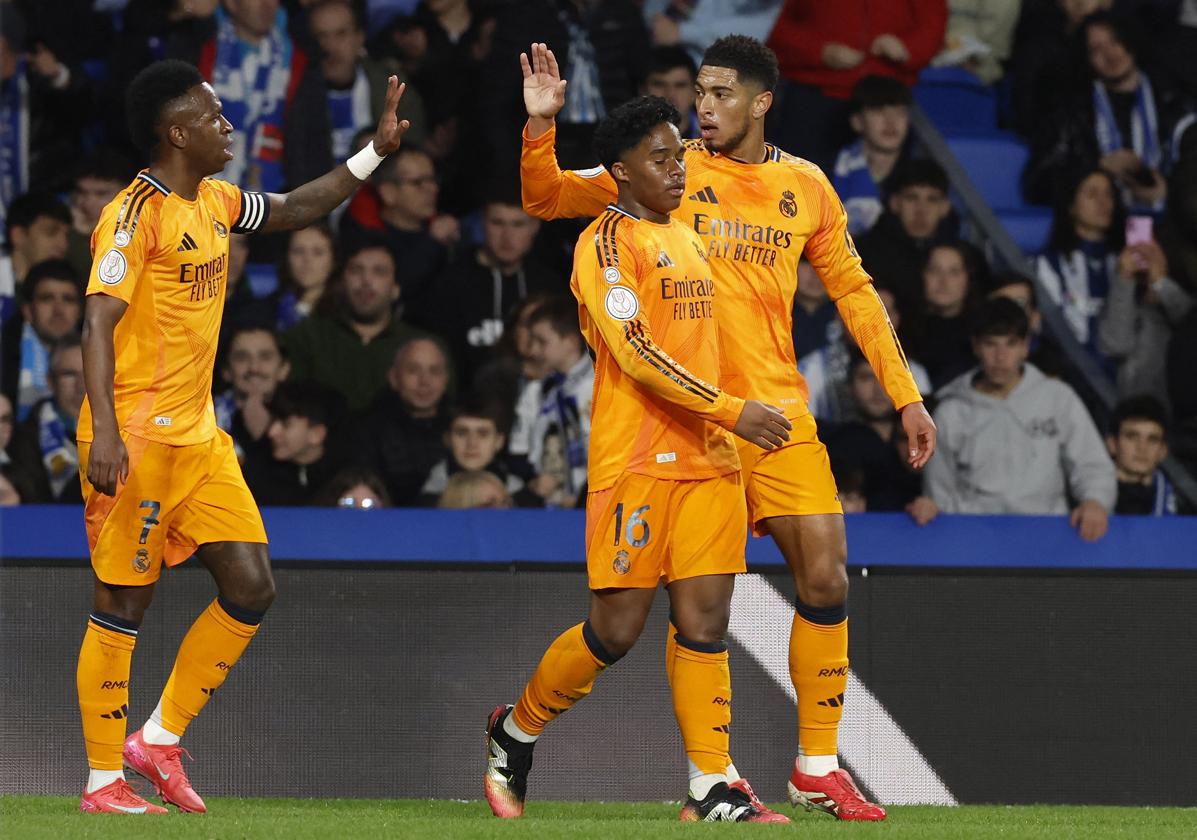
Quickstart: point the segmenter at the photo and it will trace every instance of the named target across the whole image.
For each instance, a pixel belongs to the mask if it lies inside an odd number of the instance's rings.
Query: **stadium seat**
[[[966,70],[953,67],[924,69],[913,89],[914,99],[941,133],[983,133],[996,131],[998,106],[996,93]]]
[[[1052,212],[1049,208],[1028,207],[1021,209],[1008,209],[998,211],[997,216],[1002,225],[1022,251],[1029,255],[1038,255],[1046,249],[1051,228]]]
[[[245,275],[254,297],[264,297],[274,292],[278,286],[277,271],[275,265],[271,263],[247,263],[245,269]]]
[[[1028,158],[1028,150],[1025,143],[1012,135],[996,133],[982,136],[949,136],[945,138],[949,147],[985,200],[995,211],[1009,209],[1023,209],[1026,205],[1021,194],[1021,177]]]

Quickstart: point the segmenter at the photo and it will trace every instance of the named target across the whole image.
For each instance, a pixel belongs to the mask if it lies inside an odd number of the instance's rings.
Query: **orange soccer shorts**
[[[750,443],[737,439],[746,493],[749,518],[755,536],[765,536],[759,525],[763,519],[776,516],[823,514],[843,514],[826,447],[818,438],[814,416],[808,412],[800,417],[791,419],[790,442],[778,449],[766,451]]]
[[[745,572],[746,514],[743,487],[739,473],[699,480],[668,480],[625,472],[612,487],[588,493],[586,515],[586,544],[589,585],[592,590],[608,588],[655,588],[662,577],[667,584],[675,580],[714,574],[733,574]]]
[[[85,521],[93,567],[99,580],[115,585],[148,585],[159,580],[162,564],[175,567],[190,557],[201,544],[224,541],[262,543],[268,542],[258,508],[245,482],[230,436],[220,429],[210,441],[197,445],[173,446],[133,436],[124,436],[129,458],[128,482],[119,486],[115,498],[99,493],[85,478],[91,443],[79,442],[80,469],[85,509]]]

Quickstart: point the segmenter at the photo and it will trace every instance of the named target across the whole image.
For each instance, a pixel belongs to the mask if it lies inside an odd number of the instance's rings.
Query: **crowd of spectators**
[[[813,267],[801,264],[793,313],[795,347],[847,510],[906,510],[923,523],[944,512],[1070,513],[1083,537],[1100,537],[1108,513],[1174,514],[1181,506],[1159,467],[1168,451],[1197,462],[1197,306],[1197,111],[1197,0],[913,0],[903,3],[801,0],[29,0],[0,0],[0,209],[6,238],[0,266],[0,504],[79,501],[74,426],[84,394],[79,334],[91,231],[104,207],[141,165],[123,126],[122,90],[144,64],[166,56],[191,60],[213,85],[235,130],[235,158],[220,176],[250,190],[285,191],[321,174],[369,142],[391,74],[408,84],[398,114],[411,123],[402,147],[328,221],[285,236],[233,237],[213,400],[219,425],[232,435],[252,492],[262,505],[573,507],[584,501],[593,368],[567,287],[576,222],[541,223],[522,210],[517,169],[524,114],[518,56],[534,40],[550,44],[568,82],[556,140],[562,166],[593,167],[590,135],[607,110],[641,91],[667,97],[679,108],[683,136],[696,136],[693,84],[701,52],[723,33],[740,32],[763,39],[777,52],[783,76],[766,126],[770,142],[822,166],[845,204],[851,231],[940,428],[939,450],[923,477],[907,469],[902,426],[866,362],[849,340]],[[1033,152],[1022,182],[1027,199],[1056,208],[1050,244],[1036,262],[1038,279],[1076,341],[1115,382],[1121,402],[1112,417],[1097,421],[1068,382],[1073,374],[1040,316],[1033,279],[989,265],[985,250],[964,238],[947,176],[917,145],[910,129],[911,87],[931,65],[959,67],[1001,92],[1004,127],[1024,135]]]

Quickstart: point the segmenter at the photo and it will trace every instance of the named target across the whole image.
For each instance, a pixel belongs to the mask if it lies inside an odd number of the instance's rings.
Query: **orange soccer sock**
[[[668,624],[665,652],[665,668],[668,683],[672,689],[673,683],[674,665],[677,653],[677,647],[676,636],[678,631],[671,614]]]
[[[225,680],[231,667],[236,663],[256,633],[263,614],[244,609],[219,598],[210,604],[194,623],[183,640],[159,705],[162,728],[181,737],[189,724]]]
[[[688,758],[695,769],[703,774],[725,774],[730,760],[728,754],[731,717],[731,684],[728,650],[725,642],[711,643],[694,642],[675,633],[675,649],[671,682],[674,709]]]
[[[836,756],[838,750],[838,730],[841,719],[849,669],[846,605],[831,607],[811,607],[797,600],[789,649],[789,668],[797,696],[798,738],[802,755]]]
[[[122,755],[128,714],[129,682],[132,653],[137,639],[137,626],[116,616],[94,612],[89,618],[79,656],[77,670],[77,687],[88,763],[93,770],[120,771],[123,765]]]
[[[598,675],[617,660],[605,650],[587,621],[565,630],[547,649],[512,713],[513,723],[525,734],[539,737],[547,724],[589,694]]]

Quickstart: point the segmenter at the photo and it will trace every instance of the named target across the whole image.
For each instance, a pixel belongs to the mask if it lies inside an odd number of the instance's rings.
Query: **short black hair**
[[[282,359],[287,359],[287,351],[272,323],[262,320],[250,320],[239,324],[231,329],[225,342],[226,356],[231,352],[232,345],[239,337],[252,333],[265,333],[269,335]]]
[[[889,194],[893,195],[913,186],[927,186],[937,190],[947,195],[949,191],[949,179],[944,169],[936,161],[925,158],[915,158],[906,161],[900,165],[890,177],[889,182]]]
[[[547,322],[557,334],[564,337],[574,335],[581,337],[581,333],[578,317],[578,307],[575,299],[564,295],[556,295],[545,301],[528,316],[527,323],[529,328],[538,323]]]
[[[688,50],[683,47],[675,45],[654,46],[649,55],[648,75],[665,73],[679,67],[686,69],[692,80],[697,74],[697,67]]]
[[[494,423],[497,433],[507,435],[508,415],[500,401],[492,397],[477,393],[471,392],[460,401],[454,405],[449,414],[449,428],[458,419],[465,418],[489,420]]]
[[[629,150],[636,146],[657,126],[665,123],[676,124],[680,119],[678,112],[666,99],[654,96],[639,96],[613,109],[599,124],[594,134],[593,143],[594,150],[600,161],[608,170]]]
[[[153,63],[138,73],[126,90],[126,108],[127,124],[131,140],[142,153],[152,160],[156,154],[160,141],[158,130],[164,109],[173,101],[186,94],[193,87],[206,81],[194,65],[182,61],[170,59]]]
[[[436,162],[428,152],[418,145],[402,145],[399,149],[387,156],[379,166],[374,174],[374,178],[379,182],[396,183],[398,164],[405,157],[416,155],[428,159],[433,163],[434,175],[439,175],[436,170]]]
[[[71,284],[82,297],[83,285],[78,273],[70,263],[63,259],[48,259],[33,265],[29,270],[22,285],[22,293],[26,302],[33,302],[37,288],[42,282],[53,281],[62,282]]]
[[[79,332],[70,332],[55,341],[50,350],[50,357],[61,351],[69,350],[82,347],[82,338]]]
[[[1013,301],[1003,296],[983,302],[973,320],[971,335],[974,339],[989,337],[1002,337],[1013,336],[1024,340],[1029,332],[1029,319],[1023,308]]]
[[[1027,287],[1030,291],[1030,307],[1038,310],[1037,295],[1038,295],[1035,282],[1030,276],[1018,271],[1009,270],[995,273],[988,288],[988,296],[995,296],[997,292],[1004,288],[1019,285]]]
[[[897,79],[888,76],[870,75],[861,79],[853,88],[850,100],[850,112],[854,114],[866,109],[872,109],[890,106],[909,106],[913,103],[910,88]]]
[[[13,228],[28,228],[40,217],[45,216],[70,225],[71,217],[69,208],[50,193],[38,191],[33,191],[16,196],[7,208],[6,219],[6,238],[11,246],[11,232]]]
[[[350,238],[344,254],[344,259],[341,264],[342,268],[352,259],[364,251],[369,250],[379,249],[387,252],[391,259],[395,269],[395,280],[399,282],[399,263],[394,254],[386,237],[381,232],[369,231]]]
[[[1087,32],[1095,26],[1102,26],[1110,30],[1118,41],[1138,63],[1145,52],[1145,33],[1135,18],[1121,12],[1110,10],[1098,10],[1082,20],[1076,31],[1077,50],[1087,58]],[[1089,67],[1087,59],[1082,66]]]
[[[777,58],[774,52],[759,40],[743,35],[729,35],[715,41],[706,51],[701,65],[728,68],[736,71],[738,80],[742,83],[755,82],[765,90],[771,91],[775,89],[779,80],[779,70]]]
[[[311,381],[286,381],[279,384],[269,402],[268,408],[272,417],[278,420],[285,420],[291,417],[302,417],[313,425],[322,425],[330,429],[336,426],[344,414],[346,402],[342,394],[322,384]]]
[[[1144,394],[1127,398],[1119,402],[1115,408],[1110,423],[1110,435],[1117,436],[1120,432],[1123,423],[1130,420],[1146,420],[1158,424],[1166,436],[1169,428],[1166,408],[1156,397]]]

